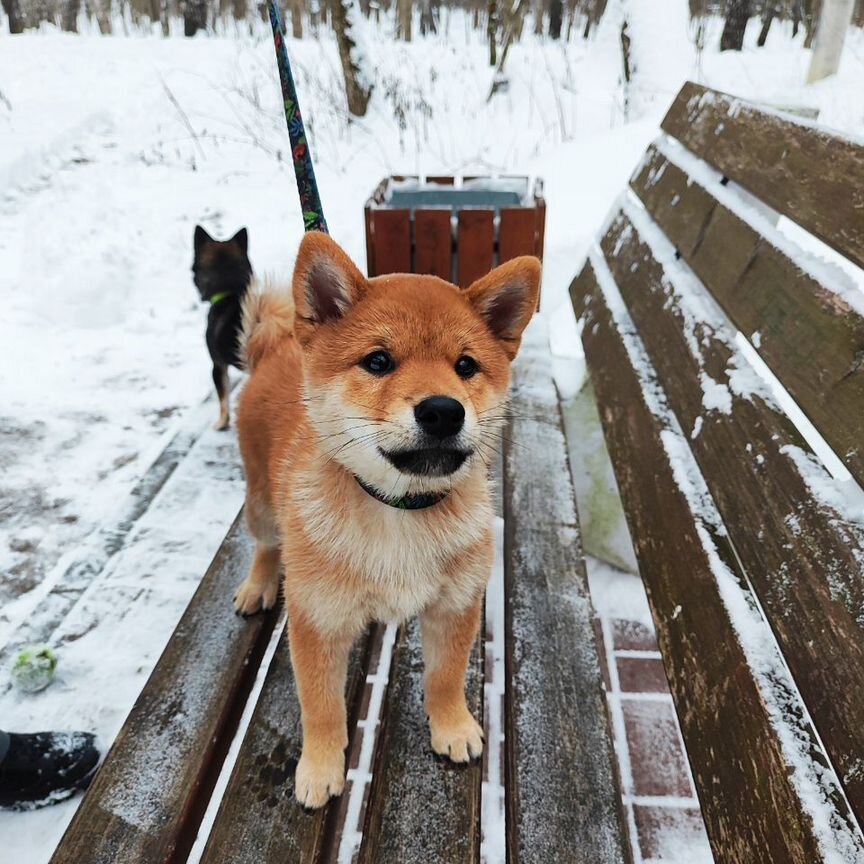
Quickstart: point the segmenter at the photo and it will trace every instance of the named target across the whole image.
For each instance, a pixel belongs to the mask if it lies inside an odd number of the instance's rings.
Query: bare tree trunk
[[[360,41],[360,35],[358,29],[361,14],[357,0],[332,0],[331,11],[332,22],[336,35],[339,53],[345,81],[347,101],[350,113],[361,118],[366,112],[373,87],[369,69],[369,60]]]
[[[838,70],[847,31],[851,23],[856,0],[823,0],[815,41],[815,45],[807,77],[807,83],[812,83],[834,75]]]
[[[812,48],[814,39],[816,34],[818,17],[821,7],[818,0],[803,0],[803,18],[805,29],[805,36],[804,47],[808,49]]]
[[[747,24],[751,14],[750,5],[750,0],[728,0],[725,23],[721,38],[720,51],[734,50],[741,51]]]
[[[412,38],[412,0],[397,0],[397,35],[404,41],[410,42]]]
[[[563,20],[563,4],[562,0],[549,0],[549,34],[551,38],[556,40],[560,39]]]
[[[438,27],[436,17],[437,17],[436,10],[433,9],[431,0],[421,0],[420,7],[421,11],[420,16],[420,29],[421,35],[433,34],[437,33]]]
[[[111,0],[87,0],[88,7],[92,15],[96,18],[101,35],[110,35],[113,29],[111,15]]]
[[[290,6],[292,29],[292,36],[296,39],[303,39],[303,0],[290,0]]]
[[[184,35],[187,37],[192,37],[200,30],[206,30],[207,20],[207,4],[206,0],[184,0],[181,4],[184,20]]]
[[[518,0],[516,7],[508,10],[506,6],[504,19],[505,25],[505,34],[500,55],[493,78],[493,82],[487,97],[487,102],[491,100],[495,93],[501,89],[506,89],[506,79],[503,74],[503,70],[510,47],[516,36],[517,31],[520,32],[528,6],[528,0]]]
[[[18,0],[0,0],[0,4],[8,19],[9,25],[9,30],[11,34],[19,34],[24,32],[24,17]]]
[[[777,8],[770,2],[763,11],[762,26],[757,41],[757,47],[763,47],[766,43],[770,28],[777,13]]]
[[[534,31],[535,35],[542,35],[544,31],[544,0],[534,0],[533,6],[534,16]]]
[[[497,31],[498,27],[497,4],[497,0],[488,0],[487,31],[487,37],[489,45],[489,62],[490,66],[495,66],[497,62]]]
[[[248,15],[248,7],[247,0],[233,0],[233,13],[234,17],[237,22],[245,22]]]
[[[80,0],[66,0],[63,5],[62,12],[61,26],[64,31],[78,33],[78,16],[80,9]]]

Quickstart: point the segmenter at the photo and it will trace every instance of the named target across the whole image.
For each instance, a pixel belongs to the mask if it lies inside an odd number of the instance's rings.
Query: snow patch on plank
[[[653,143],[657,150],[667,159],[746,224],[763,237],[765,241],[789,259],[794,265],[837,297],[843,311],[864,317],[864,294],[848,273],[830,261],[806,251],[786,236],[748,200],[749,196],[732,183],[722,184],[723,175],[696,156],[680,143],[666,136],[662,136]]]

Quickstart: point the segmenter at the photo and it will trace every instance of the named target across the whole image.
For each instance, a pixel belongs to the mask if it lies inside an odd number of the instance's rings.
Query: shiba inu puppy
[[[306,807],[319,807],[343,790],[347,736],[344,690],[350,647],[370,622],[421,617],[425,666],[425,701],[434,752],[464,763],[482,752],[482,731],[465,704],[464,679],[493,559],[493,533],[488,471],[505,417],[511,363],[537,303],[541,264],[533,257],[516,258],[463,290],[433,276],[390,275],[366,279],[336,243],[323,233],[308,233],[300,244],[291,291],[250,291],[244,306],[243,351],[251,376],[238,405],[238,433],[247,479],[246,516],[257,546],[251,571],[235,596],[235,609],[244,616],[275,605],[283,560],[290,650],[301,706],[303,749],[296,773],[296,797]]]
[[[252,276],[252,268],[248,258],[248,233],[244,227],[226,241],[214,240],[200,225],[195,227],[194,242],[193,279],[202,300],[210,304],[206,334],[206,342],[213,366],[212,375],[220,406],[220,414],[214,428],[221,430],[227,429],[230,423],[228,366],[240,367],[239,340],[241,325],[241,305]]]

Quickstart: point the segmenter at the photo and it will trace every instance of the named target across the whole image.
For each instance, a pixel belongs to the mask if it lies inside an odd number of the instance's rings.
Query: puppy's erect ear
[[[501,343],[512,361],[518,351],[522,333],[536,309],[541,275],[540,260],[531,256],[522,256],[506,262],[472,284],[465,292],[465,297],[485,321],[492,333]]]
[[[366,287],[366,279],[339,245],[323,232],[314,231],[305,234],[299,249],[293,277],[293,291],[298,320],[315,327],[343,317],[362,295]]]
[[[231,239],[230,242],[236,243],[240,248],[244,255],[246,255],[248,251],[248,233],[245,227],[239,230]]]
[[[201,250],[208,244],[214,242],[212,238],[202,226],[196,225],[194,233],[194,252],[196,257],[199,255]]]

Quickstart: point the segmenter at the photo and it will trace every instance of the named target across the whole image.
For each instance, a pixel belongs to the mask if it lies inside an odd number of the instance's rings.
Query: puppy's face
[[[536,306],[541,267],[535,258],[522,258],[506,263],[465,291],[431,276],[395,275],[366,280],[340,248],[325,234],[308,234],[301,245],[294,280],[298,337],[304,349],[307,407],[325,457],[339,462],[361,479],[387,496],[450,490],[477,466],[487,466],[498,447],[509,383],[510,363],[517,352],[521,335]]]
[[[248,238],[247,229],[243,228],[227,241],[214,240],[201,226],[196,226],[194,236],[194,259],[192,267],[193,279],[202,300],[207,301],[218,294],[239,292],[247,286],[252,274],[252,268],[248,258]]]

